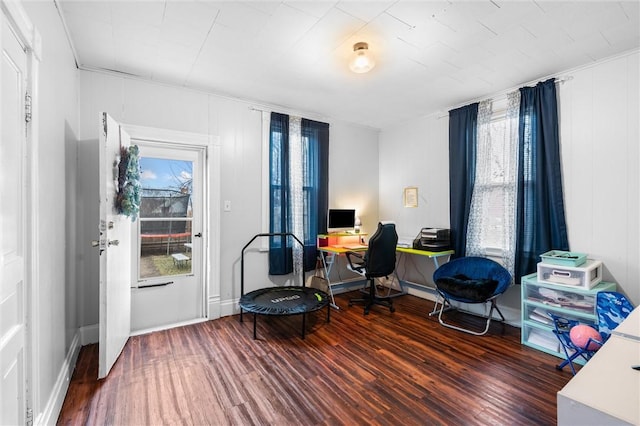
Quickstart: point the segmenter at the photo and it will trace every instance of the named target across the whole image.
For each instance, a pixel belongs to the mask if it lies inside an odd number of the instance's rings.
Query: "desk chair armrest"
[[[358,253],[359,252],[352,252],[350,251],[345,253],[348,261],[349,265],[348,269],[360,274],[364,275],[366,266],[362,252]]]

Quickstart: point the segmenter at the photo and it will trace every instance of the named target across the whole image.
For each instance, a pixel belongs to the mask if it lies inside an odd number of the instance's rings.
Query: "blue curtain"
[[[326,216],[328,204],[328,170],[329,124],[303,119],[301,123],[303,148],[304,210],[304,233],[303,240],[305,247],[304,270],[308,271],[314,268],[317,256],[316,245],[318,230],[322,230],[326,223]],[[271,112],[270,145],[270,233],[290,232],[292,228],[292,220],[289,204],[290,183],[289,174],[289,116]],[[293,268],[292,250],[293,238],[271,237],[269,247],[269,275],[284,275],[292,272]]]
[[[305,181],[304,232],[305,256],[304,262],[305,272],[315,268],[317,257],[317,234],[326,231],[328,204],[328,170],[329,148],[329,124],[306,119],[302,119],[302,134],[305,154],[304,177]]]
[[[476,154],[478,103],[469,105],[449,111],[449,171],[450,193],[450,223],[452,247],[455,253],[452,257],[464,257],[466,250],[466,235],[473,188],[475,180]]]
[[[519,277],[536,271],[536,266],[539,261],[539,255],[552,249],[563,250],[569,249],[563,197],[560,154],[556,89],[554,79],[550,79],[533,87],[524,87],[520,89],[521,97],[519,127],[519,167],[516,230],[517,234],[515,268],[515,276]]]
[[[289,202],[288,198],[289,190],[289,140],[288,136],[289,122],[289,116],[272,112],[270,124],[270,218],[270,233],[279,233],[288,232],[291,226]],[[293,269],[291,243],[286,237],[271,237],[269,243],[269,275],[281,275],[290,273]]]

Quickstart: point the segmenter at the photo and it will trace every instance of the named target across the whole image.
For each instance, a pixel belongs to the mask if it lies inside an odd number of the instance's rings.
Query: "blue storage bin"
[[[553,250],[540,255],[542,263],[558,265],[565,266],[576,267],[581,265],[585,263],[587,259],[587,254],[583,253],[564,251],[557,250]]]

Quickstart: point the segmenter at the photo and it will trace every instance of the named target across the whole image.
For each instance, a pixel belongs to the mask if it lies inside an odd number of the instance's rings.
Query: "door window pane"
[[[139,262],[140,279],[146,279],[165,276],[188,274],[192,273],[191,254],[193,183],[193,163],[189,161],[142,157],[140,161],[142,189],[139,228],[140,257]]]

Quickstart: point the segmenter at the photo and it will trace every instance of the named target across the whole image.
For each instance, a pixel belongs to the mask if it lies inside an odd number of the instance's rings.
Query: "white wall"
[[[39,144],[37,148],[37,199],[42,213],[38,215],[37,278],[33,290],[39,300],[39,310],[35,313],[37,320],[33,325],[33,330],[38,339],[34,349],[37,356],[34,368],[37,373],[30,387],[33,392],[34,417],[42,419],[46,414],[57,416],[56,403],[61,402],[50,397],[58,392],[66,392],[65,382],[73,367],[66,358],[74,342],[78,327],[76,304],[77,284],[75,277],[75,185],[76,179],[75,162],[78,127],[77,106],[77,72],[72,54],[53,2],[24,2],[23,6],[42,38],[42,55],[39,70],[37,109],[33,114],[38,123]]]
[[[399,237],[414,238],[422,227],[449,227],[448,128],[448,118],[435,114],[383,130],[380,135],[380,172],[379,176],[380,194],[379,198],[381,219],[395,220]],[[403,191],[405,187],[418,187],[418,208],[406,208],[403,204]]]
[[[377,228],[377,223],[379,219],[378,204],[379,183],[378,178],[378,131],[366,128],[333,121],[331,128],[331,140],[329,154],[329,208],[356,208],[356,214],[362,221],[362,232],[372,234]]]
[[[432,115],[396,125],[381,132],[380,137],[380,171],[379,178],[380,192],[379,199],[381,219],[395,221],[399,239],[413,240],[424,226],[449,228],[448,138],[448,119],[440,114]],[[436,267],[434,261],[422,256],[401,254],[398,261],[397,273],[402,280],[420,284],[431,283],[431,277]],[[418,208],[404,207],[403,191],[405,187],[418,187]],[[424,297],[430,296],[410,287],[410,293]]]
[[[619,289],[629,296],[636,305],[640,304],[639,266],[640,262],[639,208],[640,182],[638,167],[640,156],[638,145],[640,134],[638,125],[639,109],[639,53],[635,51],[622,56],[579,69],[565,72],[558,71],[558,75],[571,74],[574,79],[559,86],[561,150],[570,249],[587,253],[605,263],[604,279],[618,282]],[[435,115],[408,122],[380,132],[380,216],[397,220],[399,232],[408,235],[416,234],[422,226],[449,226],[448,171],[448,118]],[[421,206],[415,211],[401,207],[402,186],[419,186]],[[501,305],[520,310],[519,286],[515,286],[501,301]],[[420,283],[431,283],[432,265],[415,265],[426,269],[413,273]]]
[[[251,103],[191,90],[94,72],[80,71],[80,102],[79,191],[83,211],[78,218],[86,235],[82,240],[90,241],[96,228],[97,204],[92,198],[97,188],[95,148],[98,135],[98,113],[105,110],[122,123],[218,136],[222,147],[221,168],[221,200],[231,200],[232,212],[221,212],[220,255],[220,294],[212,290],[209,298],[220,298],[223,316],[235,312],[240,290],[240,256],[242,247],[256,234],[261,232],[262,212],[260,205],[262,187],[261,178],[261,113],[250,109]],[[351,206],[363,210],[364,227],[373,229],[377,220],[378,172],[377,132],[371,129],[344,123],[334,120],[328,120],[330,124],[330,206]],[[93,256],[82,256],[79,275],[81,304],[80,326],[92,326],[98,322],[98,265]],[[255,253],[246,258],[245,282],[249,290],[270,285],[265,253]]]
[[[603,278],[618,283],[619,287],[636,305],[640,305],[640,229],[640,211],[639,207],[640,181],[639,167],[640,161],[639,99],[640,95],[640,76],[639,51],[572,72],[574,79],[559,86],[563,172],[569,240],[572,250],[586,252],[593,258],[602,260],[604,264]]]

